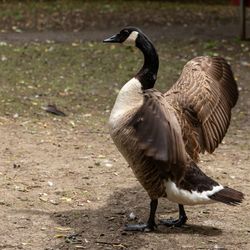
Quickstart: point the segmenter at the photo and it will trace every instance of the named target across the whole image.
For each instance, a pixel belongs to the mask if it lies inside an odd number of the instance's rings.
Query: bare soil
[[[203,155],[200,165],[204,171],[223,185],[227,185],[245,193],[245,201],[240,206],[232,207],[221,204],[205,206],[186,207],[188,218],[187,225],[181,228],[166,228],[160,225],[154,233],[132,233],[123,231],[124,224],[146,221],[148,215],[149,199],[109,137],[106,122],[108,118],[108,112],[87,113],[77,114],[71,113],[68,117],[45,116],[41,118],[33,117],[11,117],[3,112],[0,117],[0,153],[0,215],[1,219],[0,234],[0,249],[10,250],[17,249],[33,250],[102,249],[250,249],[250,204],[249,200],[250,190],[249,168],[250,148],[250,84],[250,65],[249,44],[245,44],[246,52],[240,59],[231,58],[231,63],[239,84],[240,98],[233,112],[231,126],[223,142],[213,155]],[[60,31],[46,31],[42,33],[2,33],[0,38],[8,42],[26,43],[37,39],[41,41],[52,40],[63,42],[98,40],[112,33],[116,28],[105,29],[101,32],[84,31],[84,40],[80,32],[72,39]],[[147,26],[147,32],[151,32],[155,41],[167,29],[173,40],[187,39],[190,30],[194,39],[204,39],[215,38],[223,40],[225,34],[231,34],[226,39],[233,39],[232,29],[235,35],[238,31],[233,24],[223,26],[223,33],[212,34],[203,36],[199,35],[200,24],[188,27],[177,24],[155,30],[155,26]],[[157,218],[176,217],[178,212],[177,206],[162,198],[157,211]],[[129,215],[132,211],[137,219],[130,221]],[[78,122],[74,122],[74,116],[77,116]],[[168,35],[163,35],[162,42]]]
[[[225,39],[232,39],[239,36],[239,23],[230,23],[228,24],[212,26],[208,29],[207,25],[202,24],[194,25],[190,31],[190,26],[177,25],[160,27],[154,25],[145,27],[143,30],[145,33],[150,34],[153,40],[162,41],[167,40],[200,39],[219,39],[222,37]],[[77,32],[63,31],[41,31],[43,32],[36,31],[12,32],[8,32],[0,33],[0,40],[15,43],[42,42],[53,41],[59,43],[79,42],[94,41],[102,41],[104,37],[108,34],[112,34],[119,31],[122,26],[118,27],[115,27],[103,29],[90,30],[86,30]],[[250,34],[250,28],[247,29],[247,33]],[[246,26],[250,27],[250,25]]]
[[[155,233],[124,233],[123,228],[125,223],[147,220],[149,200],[145,192],[134,177],[124,160],[118,152],[111,141],[104,124],[99,123],[97,133],[88,122],[88,118],[83,119],[82,125],[72,128],[69,118],[30,122],[26,120],[16,121],[1,117],[0,133],[2,142],[0,146],[1,154],[0,176],[1,182],[1,192],[0,209],[1,223],[0,249],[150,249],[249,249],[250,245],[249,238],[250,230],[249,195],[250,191],[249,176],[249,113],[246,117],[243,113],[249,110],[249,89],[245,89],[244,94],[235,110],[231,127],[223,143],[214,155],[205,155],[200,164],[205,172],[223,184],[233,187],[245,193],[245,200],[243,204],[237,207],[231,207],[220,204],[207,206],[185,207],[189,218],[187,225],[182,228],[172,229],[159,226]],[[157,214],[160,218],[177,217],[177,205],[161,199]],[[132,211],[138,218],[134,221],[129,221],[129,215]],[[236,119],[236,112],[242,112],[244,119]]]

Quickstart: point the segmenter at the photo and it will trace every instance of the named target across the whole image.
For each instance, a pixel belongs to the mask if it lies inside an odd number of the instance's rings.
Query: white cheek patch
[[[137,31],[133,31],[123,43],[123,44],[128,45],[135,45],[135,42],[137,38],[139,33]]]

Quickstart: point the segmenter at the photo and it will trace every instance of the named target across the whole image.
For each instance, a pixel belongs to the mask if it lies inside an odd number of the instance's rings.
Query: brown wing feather
[[[144,91],[144,100],[143,104],[131,119],[128,125],[134,128],[133,136],[134,136],[138,146],[143,152],[147,156],[159,162],[158,166],[164,167],[166,171],[171,171],[172,166],[176,167],[176,172],[182,172],[185,167],[186,158],[186,154],[180,127],[174,113],[162,94],[156,90],[151,89]]]
[[[212,153],[222,140],[226,133],[230,123],[231,114],[231,110],[236,104],[238,97],[237,85],[235,81],[230,67],[224,59],[220,57],[210,57],[204,56],[195,58],[188,62],[185,66],[180,77],[173,87],[165,94],[166,100],[175,108],[178,120],[181,125],[184,140],[186,148],[189,154],[194,160],[198,160],[198,154],[205,151]]]

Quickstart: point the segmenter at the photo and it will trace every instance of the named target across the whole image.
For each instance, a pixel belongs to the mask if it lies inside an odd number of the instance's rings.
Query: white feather
[[[223,186],[219,185],[218,186],[214,186],[212,190],[205,191],[201,192],[195,191],[190,191],[192,192],[182,189],[178,188],[175,183],[169,180],[164,182],[168,199],[173,202],[184,205],[188,205],[205,204],[212,203],[216,202],[208,197],[218,192],[223,189]]]
[[[135,78],[133,78],[125,84],[120,90],[110,116],[109,121],[109,125],[111,129],[115,128],[117,123],[118,123],[128,111],[136,107],[142,106],[143,100],[142,92],[141,87],[141,83]]]

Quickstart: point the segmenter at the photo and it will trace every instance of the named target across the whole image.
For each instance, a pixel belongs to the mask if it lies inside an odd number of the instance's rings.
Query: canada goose
[[[117,34],[103,41],[107,43],[115,43],[132,44],[141,50],[144,56],[144,64],[137,74],[122,87],[119,93],[109,119],[110,134],[115,144],[132,169],[136,177],[145,189],[151,199],[149,219],[146,224],[127,225],[125,230],[143,230],[150,231],[156,229],[155,214],[158,203],[158,198],[164,197],[179,204],[179,220],[163,220],[159,222],[168,226],[181,226],[186,222],[187,218],[183,205],[206,204],[216,202],[220,202],[230,205],[236,205],[242,202],[244,194],[228,187],[224,187],[204,174],[195,163],[198,159],[198,154],[205,151],[212,153],[224,137],[230,122],[231,110],[236,103],[238,96],[237,86],[230,67],[223,58],[205,56],[194,58],[186,64],[178,81],[164,94],[153,88],[157,77],[159,62],[157,53],[152,43],[140,29],[133,27],[126,27]]]

